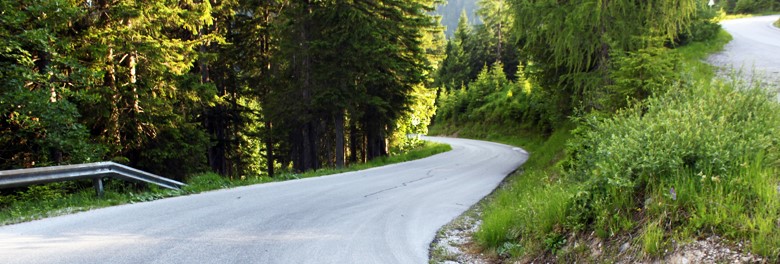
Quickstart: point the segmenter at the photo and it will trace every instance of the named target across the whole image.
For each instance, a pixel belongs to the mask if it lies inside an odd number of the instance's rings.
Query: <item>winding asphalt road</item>
[[[495,189],[505,176],[522,164],[528,157],[524,150],[500,144],[463,139],[428,138],[453,145],[452,151],[416,161],[330,176],[251,186],[136,204],[118,206],[20,224],[0,227],[0,263],[427,263],[428,247],[438,229]]]
[[[776,84],[780,79],[780,30],[771,24],[779,18],[780,14],[779,15],[764,16],[730,20],[721,22],[722,27],[733,36],[733,40],[726,45],[723,51],[711,56],[708,60],[712,64],[724,67],[726,72],[732,70],[742,71],[745,78],[749,79],[754,76],[758,77],[771,84]]]

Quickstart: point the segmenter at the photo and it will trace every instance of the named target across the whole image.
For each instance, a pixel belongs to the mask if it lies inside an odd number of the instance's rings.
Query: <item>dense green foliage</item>
[[[692,20],[701,1],[686,0],[672,1],[644,1],[637,3],[629,1],[583,1],[567,2],[562,4],[546,1],[515,0],[511,2],[515,12],[515,33],[521,44],[523,58],[534,61],[533,78],[538,80],[542,89],[552,90],[550,100],[566,115],[571,114],[576,109],[590,110],[595,109],[613,111],[615,106],[601,104],[599,99],[611,94],[603,89],[614,83],[609,70],[614,58],[644,49],[659,47],[661,42],[675,39],[680,32],[686,29]]]
[[[405,135],[425,133],[434,110],[435,89],[430,89],[431,73],[443,54],[443,32],[430,14],[436,1],[241,1],[165,1],[143,2],[120,0],[80,1],[3,1],[0,22],[0,86],[0,169],[112,160],[177,179],[210,169],[224,176],[273,175],[275,169],[303,171],[331,166],[340,167],[388,155],[388,150],[399,145],[409,149],[420,141]]]

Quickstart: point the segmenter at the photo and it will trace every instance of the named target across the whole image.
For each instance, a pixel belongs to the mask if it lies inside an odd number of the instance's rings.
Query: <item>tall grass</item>
[[[574,185],[562,184],[561,169],[557,164],[564,156],[565,143],[572,136],[569,132],[572,124],[566,123],[546,139],[526,138],[518,135],[528,132],[501,135],[493,134],[485,139],[500,138],[505,142],[524,147],[531,153],[530,158],[524,166],[523,172],[511,176],[508,182],[491,199],[484,209],[482,225],[475,234],[475,238],[480,244],[501,254],[510,255],[520,255],[527,251],[531,252],[558,248],[565,242],[560,221],[565,216],[566,202]],[[475,133],[471,130],[465,130],[466,134]]]
[[[449,145],[426,141],[420,146],[399,154],[375,159],[367,163],[354,165],[340,169],[322,169],[299,174],[289,173],[284,173],[272,178],[267,176],[249,177],[231,180],[214,173],[204,173],[192,176],[187,181],[188,185],[179,190],[170,190],[152,186],[145,188],[138,188],[135,184],[109,178],[105,179],[105,192],[103,198],[98,198],[91,186],[91,181],[66,182],[32,186],[14,193],[0,194],[0,225],[5,225],[111,206],[115,205],[149,201],[168,197],[192,194],[213,190],[278,181],[314,177],[370,168],[423,158],[451,150]]]

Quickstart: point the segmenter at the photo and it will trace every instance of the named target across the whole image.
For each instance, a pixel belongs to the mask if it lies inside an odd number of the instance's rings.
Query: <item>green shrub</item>
[[[708,6],[706,1],[700,1],[695,14],[689,26],[678,33],[677,37],[674,41],[674,46],[679,46],[688,44],[692,42],[698,42],[710,40],[716,37],[721,28],[720,24],[718,24],[719,10]]]
[[[577,136],[570,146],[571,158],[565,166],[569,177],[586,183],[585,187],[570,201],[567,215],[570,226],[589,226],[603,236],[610,236],[633,229],[641,218],[662,219],[662,229],[683,232],[705,233],[712,232],[736,239],[749,239],[755,235],[772,240],[761,245],[778,245],[777,226],[765,226],[763,232],[758,226],[766,221],[776,220],[778,207],[776,188],[778,180],[774,173],[778,158],[777,153],[780,123],[779,108],[772,94],[758,87],[747,87],[742,83],[714,81],[675,87],[664,95],[650,98],[646,102],[624,110],[610,118],[585,117],[580,128],[575,132]],[[658,231],[646,229],[648,241],[656,240]],[[653,253],[658,248],[650,243],[644,247]]]

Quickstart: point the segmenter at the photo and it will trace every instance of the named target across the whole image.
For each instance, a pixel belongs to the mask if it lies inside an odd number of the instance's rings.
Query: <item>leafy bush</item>
[[[569,204],[568,220],[571,227],[592,226],[603,238],[634,228],[640,217],[665,220],[664,231],[681,226],[681,232],[715,232],[729,237],[743,239],[758,236],[768,237],[768,244],[775,246],[780,245],[780,240],[776,234],[780,229],[775,225],[766,226],[761,231],[759,223],[776,220],[779,207],[776,190],[778,179],[774,174],[778,159],[780,117],[776,114],[780,108],[770,93],[758,87],[747,87],[743,83],[715,81],[675,87],[665,95],[650,98],[643,104],[634,106],[608,118],[585,117],[582,121],[583,126],[576,131],[577,139],[570,144],[571,158],[567,163],[567,175],[573,179],[585,181],[585,187],[573,197]],[[656,230],[646,230],[646,241],[654,241],[658,235]],[[764,254],[777,254],[764,249],[754,248]],[[646,248],[655,252],[655,245],[647,244]]]

